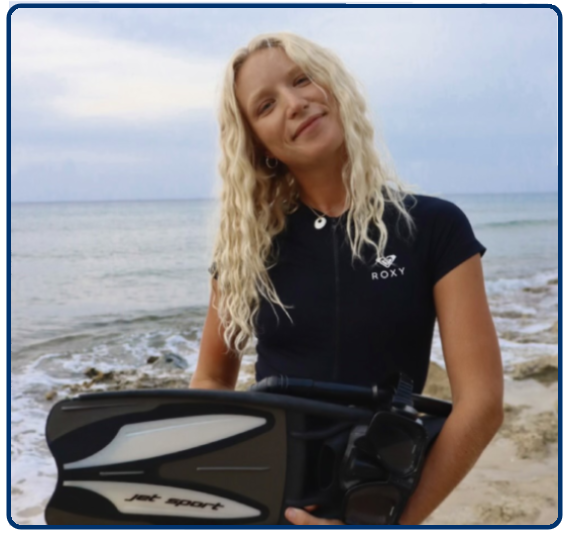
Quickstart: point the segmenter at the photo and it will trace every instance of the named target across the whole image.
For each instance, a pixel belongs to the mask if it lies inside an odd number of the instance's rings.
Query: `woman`
[[[503,381],[498,342],[485,295],[481,262],[484,247],[476,240],[466,217],[455,205],[436,198],[410,195],[404,186],[383,164],[373,148],[373,131],[357,86],[335,54],[291,33],[259,36],[233,57],[227,69],[220,113],[222,157],[219,168],[223,181],[221,225],[215,249],[211,300],[202,338],[198,366],[191,383],[191,388],[235,389],[242,354],[255,336],[257,340],[256,380],[276,374],[363,385],[382,384],[392,373],[403,371],[413,379],[416,392],[424,388],[435,321],[437,317],[455,407],[427,459],[420,483],[403,513],[400,524],[419,524],[440,504],[468,472],[502,423]],[[290,509],[285,514],[294,525],[341,524],[337,521],[316,518],[316,512]]]

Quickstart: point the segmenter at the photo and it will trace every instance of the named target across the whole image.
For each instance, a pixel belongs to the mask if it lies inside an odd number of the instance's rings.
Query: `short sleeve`
[[[218,279],[218,273],[216,261],[215,263],[214,261],[208,269],[208,271],[214,279]]]
[[[469,220],[462,210],[453,203],[443,200],[438,200],[439,204],[435,208],[434,217],[435,223],[431,242],[432,268],[433,284],[437,283],[440,279],[462,263],[479,252],[482,257],[487,250],[476,238]]]

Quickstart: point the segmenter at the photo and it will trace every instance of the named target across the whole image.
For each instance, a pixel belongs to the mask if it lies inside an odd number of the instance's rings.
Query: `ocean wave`
[[[498,222],[494,222],[478,224],[474,225],[474,229],[497,228],[522,227],[523,226],[549,226],[551,225],[558,226],[558,219],[540,219],[518,220],[514,220]]]
[[[548,288],[550,291],[557,288],[558,271],[543,271],[527,277],[519,278],[507,278],[489,279],[484,282],[489,295],[521,291],[525,289],[539,289]],[[530,290],[525,291],[530,293]],[[533,292],[538,293],[537,290]]]
[[[207,306],[195,306],[191,307],[187,307],[171,309],[162,312],[142,313],[138,315],[132,314],[128,316],[114,317],[107,315],[97,317],[92,317],[83,321],[79,327],[86,329],[97,329],[115,326],[129,326],[142,325],[148,323],[170,323],[181,322],[189,328],[196,326],[201,326],[204,322],[207,311]]]
[[[189,268],[185,267],[181,268],[174,268],[168,269],[164,268],[135,270],[121,271],[115,271],[102,274],[97,279],[105,280],[112,279],[112,280],[119,279],[132,278],[130,279],[153,277],[173,279],[177,278],[183,280],[187,278]]]

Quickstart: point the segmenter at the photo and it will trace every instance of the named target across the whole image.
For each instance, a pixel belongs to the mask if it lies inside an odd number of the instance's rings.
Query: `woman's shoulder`
[[[420,194],[413,194],[406,197],[405,204],[410,214],[419,224],[424,225],[430,223],[466,220],[466,216],[461,208],[451,201],[438,197]]]
[[[451,210],[455,208],[459,209],[456,204],[446,199],[439,197],[422,194],[408,194],[404,201],[408,209],[425,213],[443,210]]]

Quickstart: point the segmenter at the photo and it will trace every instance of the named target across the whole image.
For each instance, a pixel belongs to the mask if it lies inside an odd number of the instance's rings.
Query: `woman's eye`
[[[259,116],[260,115],[269,110],[272,104],[272,101],[264,103],[259,107],[258,112]],[[307,75],[303,75],[295,81],[295,85],[299,85],[312,82],[311,81],[311,80]]]

